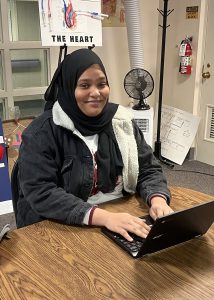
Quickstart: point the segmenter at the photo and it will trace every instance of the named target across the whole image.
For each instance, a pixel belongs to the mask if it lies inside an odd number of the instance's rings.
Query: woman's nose
[[[93,87],[92,87],[90,92],[91,96],[99,96],[100,94],[100,93],[99,89],[95,86]]]

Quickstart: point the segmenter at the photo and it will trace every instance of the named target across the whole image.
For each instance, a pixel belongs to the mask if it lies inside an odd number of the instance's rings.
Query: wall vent
[[[206,140],[208,140],[214,142],[214,106],[207,106],[207,112],[206,129],[206,137],[205,135]]]
[[[152,148],[153,146],[153,124],[154,112],[152,107],[148,110],[133,110],[132,108],[132,113],[134,114],[134,118],[139,128],[140,128],[144,135],[144,137],[148,145],[149,144]]]
[[[144,133],[148,133],[149,131],[149,119],[135,119],[136,122],[138,126],[142,131]]]

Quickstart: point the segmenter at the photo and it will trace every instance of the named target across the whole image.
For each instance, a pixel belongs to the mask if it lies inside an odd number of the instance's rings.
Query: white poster
[[[105,15],[101,14],[101,0],[38,0],[39,4],[40,23],[42,44],[44,46],[61,46],[65,44],[68,46],[92,46],[93,44],[96,46],[102,46],[102,23],[101,21]]]
[[[200,119],[199,117],[192,114],[176,108],[166,105],[162,105],[161,124],[161,130],[160,134],[161,142],[161,154],[163,157],[180,165],[182,165],[183,162],[194,140],[198,127]]]

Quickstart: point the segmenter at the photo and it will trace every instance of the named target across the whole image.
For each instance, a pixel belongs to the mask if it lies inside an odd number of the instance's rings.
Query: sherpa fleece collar
[[[117,110],[112,121],[113,130],[117,140],[119,148],[121,153],[124,166],[123,169],[123,182],[124,188],[127,192],[131,193],[135,193],[139,171],[138,158],[138,151],[136,141],[134,135],[132,122],[133,116],[131,110],[120,105],[119,105]],[[75,129],[73,122],[63,110],[57,100],[53,107],[53,120],[55,124],[65,128],[73,132]]]

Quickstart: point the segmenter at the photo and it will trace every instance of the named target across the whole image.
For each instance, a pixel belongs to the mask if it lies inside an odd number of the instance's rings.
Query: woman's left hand
[[[161,197],[157,196],[156,196],[151,199],[151,206],[149,210],[149,213],[151,217],[155,220],[158,218],[162,217],[169,214],[173,213],[173,211],[167,203],[166,200]]]

